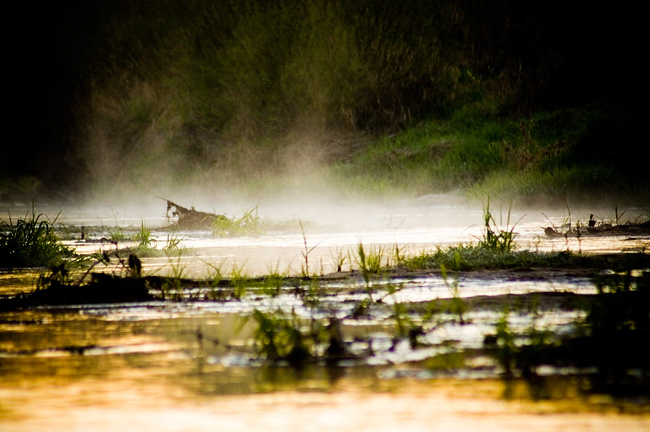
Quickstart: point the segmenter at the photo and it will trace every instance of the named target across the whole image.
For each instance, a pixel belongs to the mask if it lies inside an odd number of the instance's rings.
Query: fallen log
[[[167,204],[167,209],[166,213],[167,219],[171,226],[179,229],[190,230],[195,230],[212,229],[216,220],[225,220],[227,216],[204,212],[195,210],[194,207],[188,208],[179,205],[167,199],[162,198]]]
[[[552,227],[543,227],[545,235],[550,238],[569,237],[601,236],[642,235],[650,235],[650,221],[636,224],[630,223],[615,225],[603,223],[599,225],[593,224],[586,226],[579,225],[576,227],[569,227],[565,230]]]

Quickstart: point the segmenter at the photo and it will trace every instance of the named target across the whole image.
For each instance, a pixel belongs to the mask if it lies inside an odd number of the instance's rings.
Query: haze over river
[[[562,380],[562,371],[551,371],[558,377],[548,399],[534,400],[522,383],[500,381],[498,366],[489,358],[477,358],[472,367],[440,372],[422,362],[445,350],[445,345],[466,348],[480,347],[485,335],[494,331],[497,314],[476,312],[467,317],[468,325],[447,324],[427,335],[426,348],[414,350],[405,345],[391,346],[390,316],[381,311],[362,322],[343,322],[346,336],[357,350],[371,349],[363,341],[371,341],[375,356],[333,367],[318,363],[297,369],[286,366],[268,367],[241,349],[253,333],[253,322],[241,320],[253,310],[291,310],[303,319],[319,318],[323,310],[344,317],[357,296],[353,287],[332,284],[328,289],[341,292],[323,299],[320,310],[304,308],[289,291],[273,298],[250,294],[239,301],[163,302],[39,308],[0,312],[0,429],[8,431],[247,431],[450,431],[650,431],[649,413],[634,415],[616,412],[607,396],[582,397],[571,380]],[[336,257],[356,250],[361,242],[366,248],[401,249],[405,256],[453,244],[477,241],[483,229],[483,208],[469,206],[448,197],[434,196],[397,205],[347,208],[284,206],[258,208],[260,218],[303,222],[303,228],[243,237],[217,238],[209,231],[174,232],[187,250],[179,257],[143,258],[144,274],[163,275],[181,265],[186,277],[200,279],[217,266],[226,277],[236,268],[251,276],[280,272],[298,276],[308,260],[310,274],[336,273]],[[627,237],[552,239],[543,237],[543,227],[566,223],[567,212],[526,211],[513,211],[510,218],[520,248],[581,251],[585,253],[637,252],[650,246],[650,237]],[[130,233],[146,223],[161,249],[170,238],[162,201],[159,208],[144,212],[134,208],[63,209],[56,220],[64,226],[83,227],[90,237],[101,238],[118,224]],[[576,275],[525,281],[504,277],[485,279],[460,276],[458,280],[460,297],[552,291],[595,293],[592,280]],[[403,289],[385,302],[422,301],[452,297],[448,284],[437,275],[423,275],[403,281]],[[0,272],[0,296],[31,291],[40,270]],[[552,312],[537,317],[539,326],[559,331],[570,328],[580,311]],[[82,254],[115,247],[110,244],[84,242],[72,235],[65,241]],[[613,210],[572,211],[571,219],[585,221],[592,212],[602,218],[613,218]],[[531,317],[521,313],[511,324],[524,328],[530,324]],[[241,206],[234,205],[217,211],[233,217],[243,211]],[[39,210],[54,220],[60,209]],[[11,218],[21,217],[22,209],[11,209]],[[342,270],[356,267],[349,259]],[[500,222],[499,209],[493,210],[496,221]],[[625,217],[635,217],[631,208]]]

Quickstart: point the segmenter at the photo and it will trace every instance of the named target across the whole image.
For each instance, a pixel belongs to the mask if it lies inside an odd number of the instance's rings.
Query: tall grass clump
[[[290,365],[298,365],[302,364],[313,356],[311,352],[314,348],[313,329],[305,330],[293,311],[290,318],[280,311],[265,313],[255,309],[252,314],[257,326],[254,332],[254,341],[255,349],[261,358],[269,362],[287,361]]]
[[[13,220],[10,215],[9,220],[0,222],[0,267],[11,268],[25,267],[54,266],[62,264],[64,260],[74,256],[74,251],[61,243],[54,230],[56,219],[52,221],[45,219],[43,215],[37,215],[33,209],[31,215],[27,215],[24,219]]]
[[[150,229],[146,227],[144,222],[142,219],[141,224],[139,229],[134,236],[134,240],[138,243],[137,247],[143,249],[151,249],[155,248],[157,242],[153,236]]]
[[[510,209],[508,212],[505,228],[500,228],[497,224],[491,211],[489,205],[489,198],[487,204],[484,208],[483,214],[484,216],[484,230],[482,238],[479,239],[478,246],[480,248],[499,253],[508,253],[514,250],[515,244],[514,240],[516,235],[514,231],[516,224],[511,227],[510,224]]]
[[[258,234],[262,232],[262,221],[258,214],[258,207],[256,206],[253,208],[243,212],[242,216],[230,218],[216,218],[213,225],[213,234],[218,237],[232,237]]]

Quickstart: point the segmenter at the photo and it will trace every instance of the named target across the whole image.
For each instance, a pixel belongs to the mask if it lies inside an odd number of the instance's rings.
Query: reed
[[[265,360],[269,362],[287,361],[290,365],[297,366],[302,364],[313,356],[311,350],[315,347],[310,343],[312,339],[304,329],[294,312],[288,317],[280,310],[270,313],[265,313],[259,310],[255,309],[251,315],[257,324],[254,334],[254,346],[257,353]]]
[[[154,249],[157,243],[155,239],[152,234],[150,229],[146,227],[143,219],[139,229],[136,233],[134,237],[134,241],[138,242],[137,247],[144,249]]]
[[[75,256],[74,251],[61,242],[55,232],[55,224],[58,217],[51,221],[40,214],[36,214],[33,208],[31,214],[27,214],[24,219],[13,220],[9,215],[9,221],[0,221],[0,267],[10,268],[27,267],[54,266],[59,265]]]
[[[508,211],[506,224],[505,228],[500,228],[497,224],[491,212],[488,197],[488,201],[484,209],[484,228],[483,237],[479,239],[478,247],[499,253],[508,253],[512,251],[515,246],[514,240],[516,236],[514,232],[516,224],[510,227],[510,208]]]
[[[256,206],[253,208],[248,210],[244,210],[242,216],[229,218],[225,217],[215,218],[215,219],[212,229],[214,235],[218,237],[234,237],[239,236],[260,234],[262,231],[262,221],[258,213],[258,207]]]
[[[241,265],[233,264],[230,275],[230,281],[232,288],[232,297],[237,300],[241,300],[246,293],[248,289],[250,282],[250,277],[245,273],[244,269],[245,265]]]

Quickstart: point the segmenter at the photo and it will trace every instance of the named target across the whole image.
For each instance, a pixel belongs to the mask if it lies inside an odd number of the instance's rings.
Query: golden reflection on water
[[[626,432],[647,431],[650,424],[650,415],[626,415],[603,411],[585,410],[584,404],[571,398],[563,402],[531,402],[523,399],[503,400],[504,383],[492,380],[470,381],[452,380],[381,382],[368,386],[353,379],[340,379],[327,390],[293,390],[258,393],[210,396],[194,392],[176,382],[170,382],[142,369],[123,368],[109,372],[109,380],[92,377],[74,380],[52,377],[20,385],[3,383],[0,387],[0,426],[3,430],[22,431],[127,431],[153,430],[158,431],[244,431],[253,430],[276,431],[477,431],[609,431],[615,428]]]
[[[165,431],[302,431],[476,431],[601,431],[617,428],[627,431],[646,431],[650,425],[650,407],[638,407],[635,415],[617,413],[619,407],[611,401],[585,398],[580,392],[580,381],[558,378],[536,396],[524,383],[516,381],[508,383],[492,379],[449,379],[381,378],[382,367],[360,366],[337,368],[310,366],[300,369],[226,364],[212,360],[219,357],[218,347],[199,351],[194,330],[200,323],[206,335],[222,338],[233,330],[237,318],[221,314],[198,318],[187,311],[183,316],[161,309],[141,310],[92,315],[76,309],[7,312],[2,314],[0,372],[0,430],[17,431]],[[544,397],[533,402],[531,397]]]
[[[209,338],[234,342],[235,321],[226,314],[158,306],[140,309],[114,309],[89,313],[81,309],[46,309],[0,313],[0,430],[15,431],[189,431],[373,431],[609,431],[650,431],[650,406],[631,405],[637,413],[618,413],[628,409],[603,396],[586,397],[579,391],[582,383],[562,376],[536,390],[519,381],[505,382],[493,379],[450,379],[380,378],[382,367],[360,366],[345,368],[309,367],[301,371],[238,364],[238,358],[206,345],[205,353],[197,349],[196,329],[200,326]],[[199,239],[188,245],[195,249],[186,255],[189,276],[195,277],[207,262],[226,263],[222,270],[228,275],[228,265],[245,265],[250,275],[289,268],[299,271],[304,238],[297,234],[278,247],[277,238],[249,239],[250,245],[230,245],[225,240]],[[532,248],[590,252],[617,251],[648,246],[648,239],[597,239],[538,241],[539,223],[517,226],[522,232],[518,240]],[[330,271],[332,256],[337,247],[353,247],[367,238],[355,233],[342,237],[308,234],[309,245],[319,245],[311,257],[314,271]],[[442,240],[439,231],[405,230],[371,234],[374,241],[383,244],[409,244],[413,252],[434,248]],[[28,272],[0,273],[0,294],[9,295],[32,291],[37,274]],[[168,258],[144,260],[149,271],[160,273],[170,264]],[[430,243],[420,244],[406,235],[433,239]],[[460,234],[455,231],[445,237],[447,243]]]

